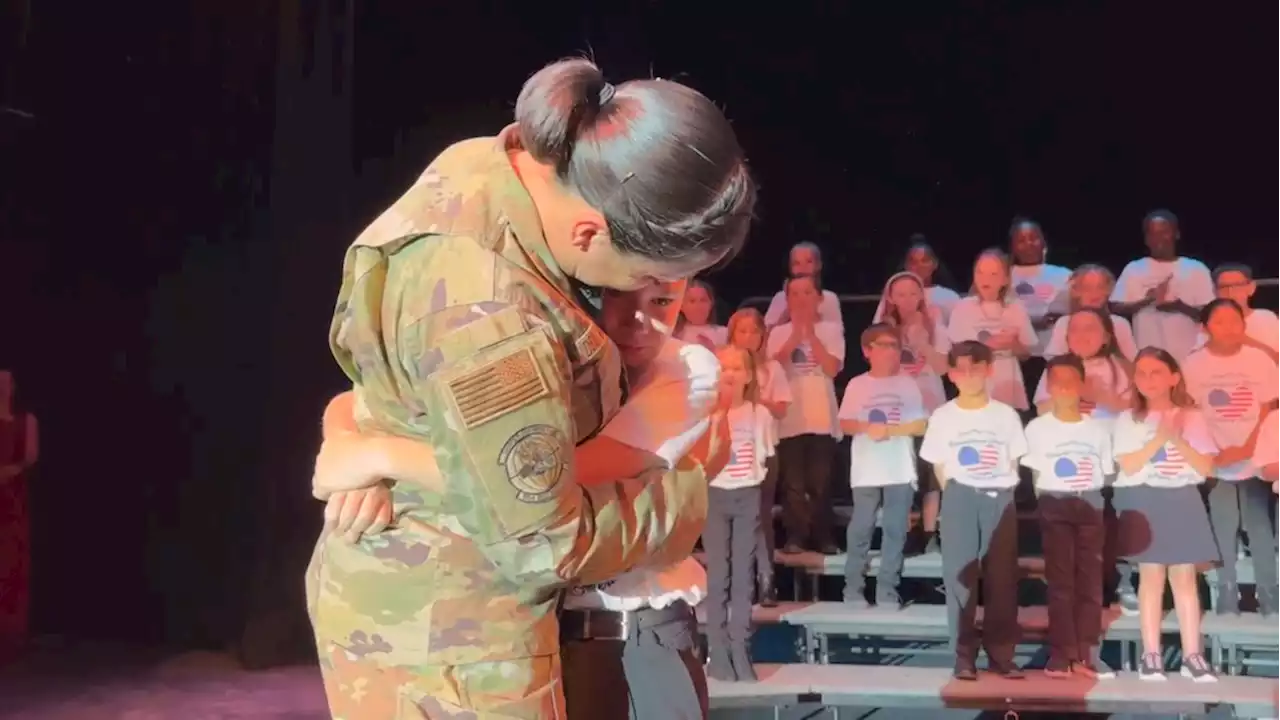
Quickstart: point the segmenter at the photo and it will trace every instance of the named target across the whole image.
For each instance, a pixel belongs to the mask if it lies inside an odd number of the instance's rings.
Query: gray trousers
[[[981,644],[992,662],[1004,664],[1012,663],[1019,632],[1017,613],[1018,561],[1017,524],[1014,489],[982,490],[952,481],[946,484],[941,503],[940,518],[945,531],[945,540],[942,544],[942,571],[945,588],[951,645],[958,659],[975,660]],[[983,588],[984,623],[980,634],[976,622],[979,581]]]
[[[1209,514],[1214,537],[1222,559],[1222,566],[1218,573],[1219,585],[1235,585],[1237,581],[1237,566],[1239,534],[1242,529],[1247,535],[1259,594],[1274,598],[1277,591],[1277,553],[1275,531],[1270,520],[1270,506],[1274,503],[1270,485],[1257,478],[1235,481],[1216,480],[1208,493]]]
[[[708,594],[706,599],[708,644],[713,647],[745,643],[749,636],[755,577],[754,566],[760,521],[760,490],[759,486],[728,490],[714,487],[709,488],[707,519],[702,538],[707,560]]]
[[[633,631],[627,641],[592,640],[563,643],[560,651],[568,720],[703,720],[708,714],[708,694],[705,672],[694,652],[696,624],[691,611],[689,620]]]
[[[852,489],[853,513],[847,529],[847,549],[845,573],[845,601],[854,600],[863,596],[867,560],[874,532],[877,508],[883,507],[882,520],[881,557],[877,586],[877,602],[898,603],[897,588],[901,578],[911,509],[915,491],[909,483],[883,487],[856,487]]]

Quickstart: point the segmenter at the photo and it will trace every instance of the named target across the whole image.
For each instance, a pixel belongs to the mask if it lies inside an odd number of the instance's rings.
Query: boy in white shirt
[[[1251,307],[1250,303],[1257,289],[1252,270],[1248,265],[1230,263],[1219,266],[1212,272],[1217,298],[1234,300],[1245,312],[1246,344],[1266,352],[1274,362],[1280,363],[1280,317],[1268,309]],[[1209,338],[1202,329],[1197,337],[1195,348],[1203,347]]]
[[[1176,215],[1166,210],[1157,210],[1148,214],[1143,222],[1144,238],[1150,256],[1129,262],[1121,273],[1112,295],[1113,312],[1131,318],[1134,334],[1139,347],[1155,346],[1166,350],[1180,363],[1194,347],[1199,328],[1199,311],[1214,298],[1213,282],[1207,267],[1199,260],[1178,256],[1176,246],[1180,237]]]
[[[878,508],[882,508],[881,560],[877,584],[876,605],[895,608],[902,606],[897,588],[901,575],[917,474],[913,437],[925,434],[926,416],[919,387],[914,377],[900,373],[901,342],[897,328],[884,322],[868,327],[861,336],[862,351],[871,369],[849,381],[839,411],[842,430],[852,437],[850,475],[854,511],[847,530],[845,602],[857,608],[865,608],[864,577]]]
[[[1044,671],[1051,677],[1065,677],[1074,673],[1089,679],[1114,676],[1098,659],[1097,649],[1100,642],[1105,534],[1103,489],[1106,475],[1115,472],[1109,427],[1082,412],[1081,395],[1086,378],[1084,362],[1076,355],[1061,355],[1049,360],[1044,374],[1052,410],[1032,420],[1025,429],[1028,451],[1021,462],[1033,472],[1037,492],[1048,595],[1050,657]]]
[[[976,658],[980,645],[985,648],[992,671],[1007,678],[1024,677],[1013,657],[1019,634],[1017,593],[1018,575],[1017,521],[1013,495],[1018,482],[1018,459],[1027,453],[1026,440],[1020,418],[1013,408],[990,398],[986,389],[992,371],[993,353],[987,346],[974,340],[955,343],[948,355],[949,377],[959,392],[958,397],[937,409],[930,418],[919,455],[933,466],[942,491],[941,523],[946,532],[942,548],[943,581],[946,591],[949,630],[956,657],[953,675],[957,680],[976,681]],[[976,624],[978,581],[983,583],[984,623],[980,634]]]

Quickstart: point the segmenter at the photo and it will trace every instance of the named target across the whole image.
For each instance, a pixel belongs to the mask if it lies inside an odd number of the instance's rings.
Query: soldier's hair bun
[[[588,60],[579,58],[559,61],[546,66],[533,75],[523,86],[516,102],[515,115],[524,148],[540,161],[554,166],[562,176],[567,170],[576,140],[583,130],[591,126],[613,95],[613,86],[608,84],[599,68]]]
[[[680,83],[658,79],[631,80],[614,88],[591,61],[570,58],[545,66],[526,82],[517,99],[515,114],[522,146],[538,161],[554,168],[558,179],[603,215],[609,225],[611,243],[622,252],[666,261],[730,257],[741,247],[751,223],[756,196],[755,185],[733,128],[723,113],[708,97]]]

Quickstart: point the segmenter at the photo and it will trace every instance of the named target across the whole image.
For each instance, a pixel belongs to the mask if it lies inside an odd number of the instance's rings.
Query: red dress
[[[26,637],[28,624],[30,582],[30,527],[26,478],[21,474],[7,480],[0,480],[0,662],[7,660],[19,650]],[[18,463],[23,459],[27,424],[26,415],[19,415],[11,419],[0,419],[0,466]]]

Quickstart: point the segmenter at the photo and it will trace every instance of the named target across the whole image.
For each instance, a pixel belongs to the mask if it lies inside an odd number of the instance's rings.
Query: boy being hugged
[[[1037,492],[1048,593],[1050,658],[1044,672],[1051,677],[1065,677],[1074,674],[1091,679],[1115,677],[1112,671],[1102,663],[1097,652],[1101,634],[1102,587],[1102,560],[1105,538],[1103,486],[1107,475],[1115,472],[1110,433],[1107,425],[1082,412],[1081,395],[1087,376],[1082,358],[1071,354],[1057,356],[1048,362],[1045,375],[1050,411],[1032,420],[1025,429],[1028,452],[1020,462],[1032,471]]]
[[[851,380],[847,385],[838,415],[843,431],[852,436],[850,476],[854,511],[847,532],[845,603],[865,609],[864,576],[878,509],[882,509],[881,561],[875,604],[898,609],[902,604],[896,588],[901,576],[917,475],[913,437],[925,434],[926,414],[918,384],[913,377],[900,373],[901,342],[897,328],[883,322],[868,327],[861,336],[862,351],[871,369]]]
[[[1017,617],[1018,547],[1014,493],[1018,480],[1017,462],[1027,451],[1026,440],[1017,410],[988,396],[987,386],[992,372],[993,351],[978,341],[958,341],[948,354],[949,377],[959,392],[958,397],[936,410],[930,418],[919,455],[933,466],[942,491],[941,522],[946,529],[946,541],[942,545],[942,562],[951,644],[956,656],[953,674],[957,680],[977,680],[976,659],[980,644],[985,648],[992,672],[1011,679],[1024,677],[1013,658],[1019,632]],[[984,593],[984,622],[981,634],[976,626],[977,586],[981,579]]]

